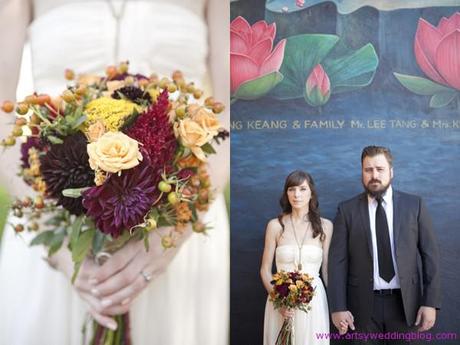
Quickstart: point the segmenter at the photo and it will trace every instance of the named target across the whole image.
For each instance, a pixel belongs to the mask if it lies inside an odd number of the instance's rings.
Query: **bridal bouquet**
[[[309,305],[314,295],[314,289],[312,285],[313,278],[307,274],[295,271],[291,272],[279,271],[273,275],[273,279],[271,282],[273,288],[270,293],[270,300],[273,304],[275,309],[283,308],[298,309],[307,312],[311,309]],[[276,341],[276,345],[293,345],[293,321],[291,317],[284,320],[284,321]]]
[[[50,257],[65,244],[72,253],[74,265],[74,280],[83,261],[88,256],[97,258],[106,253],[112,253],[131,240],[143,240],[148,251],[150,232],[159,234],[164,249],[171,248],[190,224],[195,232],[205,233],[208,227],[199,221],[198,212],[207,210],[212,199],[211,186],[206,163],[208,155],[215,153],[213,146],[228,137],[228,132],[222,128],[217,115],[224,110],[223,104],[210,97],[201,102],[202,91],[186,81],[180,71],[174,72],[171,79],[129,73],[127,62],[108,67],[105,76],[89,75],[76,76],[72,70],[66,70],[65,75],[70,85],[57,97],[34,93],[15,105],[7,100],[1,107],[6,112],[16,111],[15,126],[10,136],[1,142],[4,147],[13,146],[21,140],[21,159],[18,173],[35,192],[35,196],[15,201],[12,212],[18,217],[28,217],[27,229],[38,233],[30,244],[46,246]],[[129,344],[129,321],[125,315],[116,317],[120,327],[114,332],[96,324],[92,344]],[[23,232],[24,225],[15,225],[16,232]],[[44,214],[48,215],[47,220],[37,221]]]

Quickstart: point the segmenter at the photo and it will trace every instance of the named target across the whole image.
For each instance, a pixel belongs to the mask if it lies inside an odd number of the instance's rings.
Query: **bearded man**
[[[431,220],[423,200],[417,196],[394,190],[391,185],[393,177],[393,156],[388,148],[376,146],[368,146],[363,149],[361,157],[363,193],[339,204],[337,214],[334,221],[334,229],[329,252],[328,268],[329,276],[328,292],[329,306],[333,323],[342,335],[350,329],[356,333],[357,337],[351,337],[355,344],[407,344],[403,333],[428,330],[434,325],[436,318],[436,310],[440,308],[440,299],[439,254]],[[374,338],[365,340],[358,336],[358,332]],[[400,333],[399,339],[394,334]]]

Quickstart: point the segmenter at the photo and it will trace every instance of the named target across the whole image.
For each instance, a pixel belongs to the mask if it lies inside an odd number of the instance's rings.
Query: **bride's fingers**
[[[94,274],[90,278],[90,282],[96,285],[106,280],[122,270],[132,261],[136,254],[136,246],[132,243],[128,243],[109,258],[102,266],[98,267]]]
[[[112,314],[117,312],[113,307],[118,306],[123,306],[127,305],[128,307],[138,294],[149,284],[140,273],[137,278],[131,284],[124,288],[112,294],[105,297],[101,300],[101,304],[104,309],[101,312],[112,315]]]
[[[116,330],[117,326],[118,326],[115,320],[109,316],[106,316],[99,313],[95,310],[91,308],[90,308],[89,312],[96,322],[103,326],[112,330]]]
[[[92,293],[97,296],[101,298],[106,298],[111,295],[116,293],[128,287],[134,283],[137,278],[141,277],[142,266],[143,268],[149,260],[146,257],[147,253],[140,252],[136,257],[127,264],[122,270],[110,277],[100,284],[96,286],[92,289]]]

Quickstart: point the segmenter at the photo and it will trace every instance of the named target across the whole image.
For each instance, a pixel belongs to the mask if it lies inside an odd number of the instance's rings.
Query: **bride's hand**
[[[283,317],[285,319],[294,317],[295,313],[294,309],[286,308],[282,307],[284,308],[280,308],[279,312]]]
[[[191,233],[191,229],[188,228],[177,241],[175,247],[165,250],[162,245],[160,236],[153,232],[149,235],[150,247],[147,253],[143,241],[131,241],[119,250],[101,266],[96,268],[95,272],[88,280],[92,287],[90,291],[94,298],[99,299],[102,308],[97,311],[104,315],[116,315],[126,313],[130,308],[131,304],[136,297],[141,292],[159,275],[164,272],[184,241]]]
[[[96,265],[93,259],[88,258],[83,262],[73,286],[79,295],[89,306],[89,312],[96,321],[103,326],[114,330],[118,326],[112,317],[101,314],[102,306],[100,300],[92,295],[91,291],[95,286],[90,282],[90,278],[95,274],[100,267]],[[57,253],[47,260],[51,265],[63,273],[68,279],[70,281],[74,271],[74,267],[70,251],[64,246]]]

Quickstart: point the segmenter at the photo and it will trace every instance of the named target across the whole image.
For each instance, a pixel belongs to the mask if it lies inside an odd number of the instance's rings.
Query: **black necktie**
[[[388,225],[385,211],[382,205],[382,198],[380,197],[376,199],[378,203],[376,214],[376,220],[375,224],[376,228],[377,250],[378,251],[379,273],[380,277],[384,279],[387,283],[391,281],[395,274],[392,257]]]

